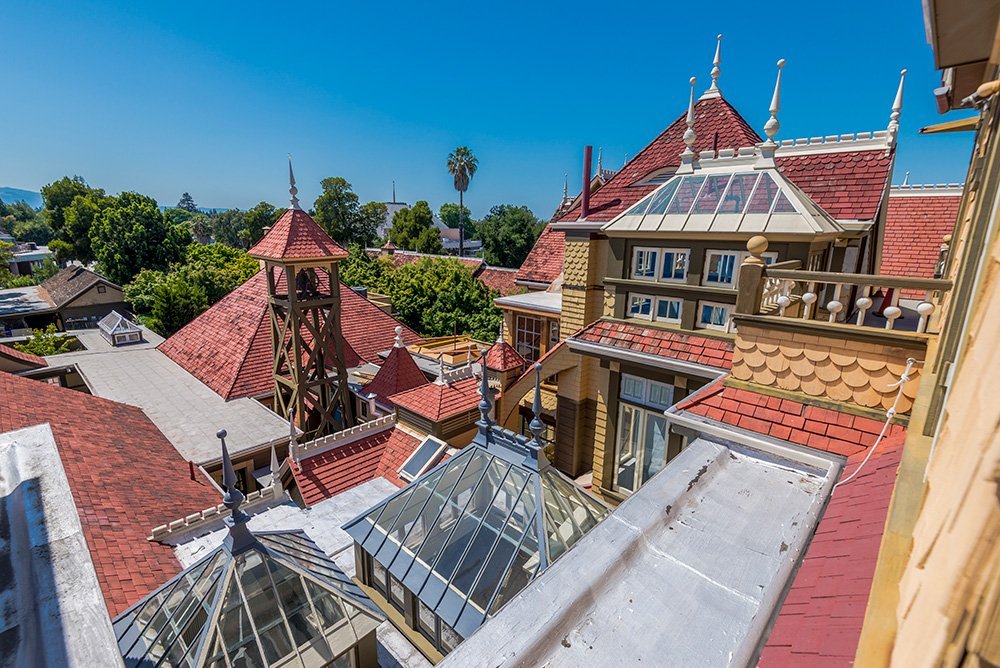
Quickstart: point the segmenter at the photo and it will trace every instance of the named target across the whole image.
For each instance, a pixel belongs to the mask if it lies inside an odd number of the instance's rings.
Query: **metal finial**
[[[710,87],[705,93],[705,95],[719,95],[721,92],[718,86],[718,80],[720,77],[721,72],[720,68],[721,58],[721,43],[723,35],[718,33],[717,38],[717,44],[715,54],[713,61],[713,67],[711,71],[711,77],[712,81]]]
[[[436,384],[441,385],[445,385],[445,365],[442,352],[438,359],[439,365],[439,372],[438,377],[435,381]]]
[[[623,164],[623,168],[628,164],[629,160],[629,154],[625,152]]]
[[[890,116],[890,121],[887,128],[890,135],[890,141],[894,142],[898,131],[903,99],[904,83],[907,70],[903,69],[900,74],[900,79],[896,95],[892,106],[892,110]]]
[[[291,208],[298,210],[300,209],[299,202],[297,195],[298,191],[296,186],[292,165],[292,158],[289,152],[288,156],[289,168],[289,179],[290,185],[289,189]]]
[[[394,347],[399,348],[405,347],[402,336],[403,331],[402,327],[397,325],[394,330],[395,334]]]
[[[541,437],[544,431],[544,424],[541,420],[541,406],[540,383],[542,366],[538,363],[534,364],[535,376],[535,392],[532,406],[533,418],[529,424],[529,429],[533,435],[536,446],[541,450],[542,444]]]
[[[768,138],[766,143],[772,146],[775,144],[774,138],[780,127],[777,117],[777,115],[780,110],[780,95],[781,75],[782,69],[786,62],[783,58],[777,61],[778,71],[774,91],[769,109],[770,115],[769,120],[765,123],[764,130],[765,134]]]
[[[236,486],[237,479],[225,440],[227,433],[225,429],[221,429],[216,433],[221,442],[223,466],[223,486],[224,492],[223,503],[231,512],[231,517],[224,519],[230,531],[224,543],[234,555],[254,543],[255,539],[246,526],[249,516],[239,508],[245,499],[244,495]]]
[[[568,174],[564,174],[564,178],[563,199],[564,204],[568,199]]]
[[[693,165],[696,155],[693,149],[697,137],[694,128],[695,121],[694,106],[695,101],[694,94],[695,77],[690,77],[690,92],[689,105],[686,117],[686,122],[687,128],[683,135],[683,140],[685,144],[685,149],[680,155],[682,163],[677,173],[689,173],[693,171]]]
[[[503,319],[501,319],[500,324],[498,337],[496,343],[500,344],[504,343],[504,331],[505,323]]]
[[[904,179],[901,185],[903,186],[907,186],[909,185],[908,181],[910,173],[910,172],[911,171],[907,170],[904,175]]]
[[[276,447],[274,443],[272,443],[271,452],[270,471],[272,475],[272,483],[278,482],[278,472],[280,468],[280,462],[277,456]]]
[[[599,147],[597,163],[597,173],[600,174],[603,172],[602,159],[603,147]]]
[[[489,415],[492,409],[492,402],[490,396],[490,390],[488,380],[486,360],[485,353],[481,358],[480,364],[481,368],[481,379],[480,390],[481,400],[478,406],[481,415],[481,419],[477,423],[480,432],[485,435],[489,433],[492,423]]]

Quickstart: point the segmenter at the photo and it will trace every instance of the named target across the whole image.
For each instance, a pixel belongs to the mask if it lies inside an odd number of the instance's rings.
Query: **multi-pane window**
[[[712,329],[723,331],[728,331],[731,305],[713,302],[701,301],[698,305],[698,326],[703,328]]]
[[[725,250],[706,250],[703,283],[707,285],[727,286],[735,287],[739,267],[749,255],[747,251]],[[762,256],[766,264],[772,264],[777,258],[777,252],[768,252]]]
[[[637,247],[633,251],[631,278],[641,280],[675,282],[682,282],[686,280],[689,255],[689,249],[669,248],[659,248]]]
[[[650,320],[652,311],[653,301],[653,297],[648,295],[634,294],[629,294],[629,304],[627,313],[627,317],[632,318],[636,318]]]
[[[662,411],[673,403],[673,386],[623,373],[620,388],[620,402],[615,477],[615,489],[625,493],[633,492],[665,466],[668,455],[668,426]]]
[[[656,321],[672,323],[680,323],[682,307],[682,300],[673,298],[659,297],[656,300],[656,305],[654,318]]]
[[[648,295],[629,293],[628,301],[627,317],[652,321],[675,323],[680,323],[683,302],[680,298],[664,297],[655,297]]]
[[[515,347],[518,353],[522,355],[527,361],[537,361],[540,355],[540,350],[542,327],[542,319],[524,315],[517,315],[515,323]]]

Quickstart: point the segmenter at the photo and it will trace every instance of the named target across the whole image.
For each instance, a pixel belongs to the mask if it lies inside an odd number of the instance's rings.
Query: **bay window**
[[[621,378],[617,449],[615,460],[614,489],[626,494],[632,493],[666,465],[668,456],[668,427],[663,411],[673,403],[673,386],[624,373]]]

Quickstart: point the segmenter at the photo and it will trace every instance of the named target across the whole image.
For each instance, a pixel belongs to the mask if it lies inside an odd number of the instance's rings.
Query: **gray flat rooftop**
[[[497,298],[493,301],[497,306],[511,308],[519,308],[556,314],[561,313],[562,297],[561,292],[537,291]]]
[[[248,525],[251,531],[303,530],[344,572],[353,577],[355,572],[353,540],[340,526],[380,502],[386,497],[399,491],[397,487],[383,478],[377,478],[327,499],[308,509],[300,509],[290,501],[257,509],[245,508],[251,516]],[[420,653],[389,621],[385,621],[377,628],[379,666],[408,668],[430,668],[431,664]],[[185,569],[220,544],[228,531],[219,520],[204,527],[198,535],[180,533],[176,539],[168,539],[175,547],[175,554]]]
[[[0,317],[21,315],[50,310],[54,309],[54,305],[41,297],[38,285],[14,288],[0,289]]]
[[[840,466],[835,461],[804,455],[796,461],[776,447],[765,451],[699,436],[666,467],[629,498],[438,665],[445,666],[614,666],[618,665],[741,666],[752,664],[826,503]]]
[[[155,348],[164,339],[144,328],[145,343],[116,347],[111,346],[97,330],[81,330],[72,332],[88,349],[47,357],[50,366],[75,364],[92,392],[97,396],[140,407],[184,458],[199,464],[219,460],[220,454],[216,432],[223,427],[228,433],[227,443],[234,454],[256,448],[288,436],[289,427],[286,421],[255,400],[248,398],[226,401],[196,378]]]
[[[123,665],[102,593],[53,434],[48,423],[0,434],[0,563],[0,664],[7,666],[57,667],[70,666],[84,668]]]

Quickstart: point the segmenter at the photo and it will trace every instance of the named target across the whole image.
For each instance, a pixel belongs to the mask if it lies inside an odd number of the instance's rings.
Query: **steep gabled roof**
[[[558,279],[563,270],[563,265],[565,249],[565,232],[553,229],[550,222],[538,238],[516,274],[516,282],[526,282],[550,284]]]
[[[391,408],[394,404],[389,396],[419,387],[429,382],[427,378],[418,366],[407,349],[401,346],[393,346],[385,360],[373,379],[361,390],[366,394],[376,394],[376,401]]]
[[[268,315],[266,273],[259,273],[229,294],[161,344],[158,349],[225,399],[230,399],[267,393],[273,390],[272,366],[273,356]],[[366,362],[377,364],[382,363],[378,353],[392,347],[394,339],[394,330],[400,323],[351,289],[342,284],[340,292],[343,316],[341,322],[345,343],[345,364],[350,367]],[[419,341],[419,335],[404,326],[402,335],[405,344]],[[320,272],[321,289],[326,289],[326,275]]]
[[[892,152],[882,148],[851,151],[809,153],[802,155],[783,156],[779,147],[775,160],[779,171],[789,179],[825,211],[837,220],[873,221],[876,217],[886,189],[893,158]]]
[[[302,260],[326,258],[342,259],[348,257],[347,251],[333,240],[306,212],[300,209],[289,208],[259,242],[248,251],[251,256],[260,259],[283,260]]]
[[[55,308],[61,307],[71,301],[90,288],[98,283],[103,282],[114,285],[103,277],[81,266],[73,265],[63,269],[44,281],[40,285],[48,295]]]
[[[945,194],[934,193],[920,194],[903,191],[898,194],[890,192],[879,274],[905,277],[932,278],[944,236],[952,233],[956,222],[961,201],[961,192]],[[923,292],[903,290],[903,297],[923,297]]]
[[[429,383],[411,390],[394,395],[390,397],[394,404],[428,419],[437,422],[476,409],[480,400],[478,385],[479,381],[474,377],[471,377],[443,384],[437,382]]]
[[[146,539],[152,529],[219,503],[217,493],[206,483],[190,480],[188,467],[170,443],[140,409],[54,385],[0,372],[0,433],[48,422],[54,435],[107,606],[114,616],[182,570],[170,547]]]

